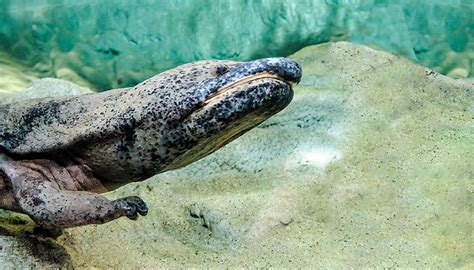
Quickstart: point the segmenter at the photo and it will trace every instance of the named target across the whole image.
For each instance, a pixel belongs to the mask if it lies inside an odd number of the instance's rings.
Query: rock
[[[466,78],[470,75],[469,74],[468,70],[460,68],[456,68],[452,70],[447,74],[449,77],[456,78]]]
[[[93,93],[93,91],[87,88],[79,86],[73,83],[66,81],[58,79],[52,78],[45,78],[32,81],[23,91],[13,91],[7,92],[0,96],[0,104],[4,104],[13,102],[18,101],[30,99],[48,97],[56,97],[72,95],[78,95],[90,93]]]
[[[26,216],[18,215],[0,209],[0,264],[2,269],[72,269],[73,267],[69,255],[64,248],[50,239],[45,239],[31,234],[34,224]]]
[[[10,92],[14,92],[19,91],[24,89],[28,83],[38,78],[38,74],[32,71],[32,69],[27,67],[24,63],[20,63],[17,59],[12,58],[11,56],[4,52],[0,50],[0,96]]]
[[[149,1],[102,1],[84,0],[79,4],[73,0],[58,0],[53,3],[31,2],[26,8],[22,1],[1,1],[0,6],[0,46],[16,57],[27,61],[45,76],[69,79],[79,76],[101,90],[130,86],[157,73],[187,62],[205,59],[233,59],[246,60],[269,56],[288,55],[305,46],[333,40],[346,40],[378,47],[408,57],[445,74],[458,67],[469,72],[469,76],[473,76],[474,43],[472,22],[474,1],[455,1],[433,0],[405,1],[305,0],[244,1],[218,2],[210,0],[172,2],[159,0]]]
[[[63,247],[62,247],[50,240],[40,240],[35,237],[15,236],[5,236],[0,234],[0,264],[3,269],[73,269],[73,267],[68,254]]]
[[[398,56],[345,42],[308,47],[291,56],[301,64],[305,75],[295,90],[295,98],[288,108],[216,153],[182,169],[158,175],[142,183],[130,184],[106,195],[111,198],[134,195],[140,196],[150,205],[149,215],[136,221],[122,219],[103,225],[69,229],[56,243],[65,247],[75,268],[117,268],[125,266],[135,268],[217,267],[352,268],[375,267],[438,268],[469,268],[474,262],[471,255],[472,213],[474,171],[469,161],[474,160],[472,122],[474,111],[474,81],[450,79]]]

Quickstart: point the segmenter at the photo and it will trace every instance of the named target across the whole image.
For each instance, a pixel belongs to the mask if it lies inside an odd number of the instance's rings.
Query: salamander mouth
[[[233,81],[221,87],[215,92],[209,95],[206,99],[202,104],[202,107],[209,105],[211,105],[217,101],[221,99],[221,97],[229,95],[236,91],[240,90],[244,84],[249,84],[255,81],[265,79],[277,80],[286,84],[290,87],[293,85],[294,81],[288,81],[275,74],[267,72],[263,72],[252,75],[244,77],[240,79]]]

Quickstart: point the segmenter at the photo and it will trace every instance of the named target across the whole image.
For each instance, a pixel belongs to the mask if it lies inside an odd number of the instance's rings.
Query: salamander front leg
[[[110,200],[100,194],[84,191],[76,191],[62,190],[54,187],[52,182],[40,171],[25,165],[20,162],[14,161],[2,166],[5,175],[10,178],[14,195],[21,209],[26,213],[42,228],[53,231],[58,229],[90,224],[101,224],[118,218],[124,216],[134,220],[140,215],[145,216],[149,210],[146,205],[140,198],[135,196],[122,198],[115,200]]]

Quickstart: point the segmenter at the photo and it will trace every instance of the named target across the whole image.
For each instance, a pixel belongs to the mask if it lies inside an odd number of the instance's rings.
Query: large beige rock
[[[474,266],[472,244],[474,187],[473,144],[474,85],[472,81],[457,81],[443,76],[394,55],[347,43],[331,43],[306,48],[291,56],[303,66],[304,77],[296,88],[294,100],[288,108],[220,151],[183,169],[158,175],[142,183],[131,184],[108,194],[111,198],[127,195],[138,195],[150,204],[150,214],[136,222],[123,219],[104,225],[70,229],[56,241],[68,251],[73,265],[77,268],[140,268],[209,266],[222,267],[255,266],[333,268],[365,267],[468,268]]]
[[[55,242],[51,239],[42,238],[31,234],[34,224],[28,217],[1,210],[0,211],[0,269],[72,269],[73,267],[70,257],[65,248]]]
[[[58,79],[52,78],[44,78],[40,79],[34,80],[27,85],[26,88],[20,91],[6,91],[2,94],[0,94],[0,104],[5,104],[14,102],[24,100],[47,97],[59,97],[69,95],[78,95],[90,93],[94,92],[88,88],[80,86],[70,82]]]

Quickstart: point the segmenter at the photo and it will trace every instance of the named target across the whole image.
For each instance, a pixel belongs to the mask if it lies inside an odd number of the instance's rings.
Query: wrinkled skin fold
[[[142,181],[156,174],[185,166],[215,151],[286,107],[292,99],[293,94],[291,84],[299,82],[302,71],[298,64],[286,58],[269,58],[248,62],[216,61],[204,61],[187,64],[157,75],[129,89],[118,89],[75,97],[45,98],[0,106],[0,208],[28,214],[42,228],[53,232],[65,228],[94,223],[104,223],[122,216],[136,219],[138,215],[146,215],[148,210],[145,203],[138,197],[127,197],[112,201],[99,194],[133,181]]]

